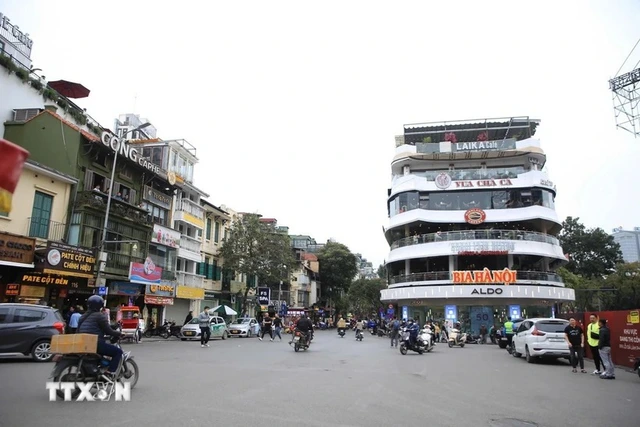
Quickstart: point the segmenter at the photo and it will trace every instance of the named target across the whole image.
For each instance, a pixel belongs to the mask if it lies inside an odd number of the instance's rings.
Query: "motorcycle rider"
[[[300,332],[304,333],[307,337],[309,345],[313,338],[313,324],[307,316],[305,312],[298,321],[296,327]]]
[[[355,326],[355,336],[358,337],[358,335],[360,332],[361,334],[363,330],[365,325],[363,320],[359,319],[358,319]]]
[[[110,344],[105,341],[105,335],[122,338],[124,334],[114,330],[110,326],[108,320],[101,310],[104,306],[104,299],[98,295],[92,295],[87,301],[87,312],[79,319],[77,333],[93,334],[98,336],[97,349],[98,354],[111,357],[108,369],[108,373],[114,377],[119,366],[123,353],[121,349],[114,345]]]
[[[415,323],[413,318],[411,318],[408,323],[408,327],[407,328],[409,332],[409,341],[410,345],[415,346],[417,342],[417,340],[419,329],[419,324]]]
[[[346,322],[340,314],[337,324],[338,332],[339,334],[341,331],[344,332],[346,328]]]

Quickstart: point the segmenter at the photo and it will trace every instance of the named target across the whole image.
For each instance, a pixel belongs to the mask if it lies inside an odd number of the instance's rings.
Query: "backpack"
[[[395,321],[394,321],[393,325],[393,329],[394,331],[398,331],[400,326],[399,321],[397,320]]]

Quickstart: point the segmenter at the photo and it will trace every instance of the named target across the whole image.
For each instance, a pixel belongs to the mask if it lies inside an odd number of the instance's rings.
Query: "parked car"
[[[48,362],[53,356],[49,351],[52,336],[64,333],[65,323],[62,315],[57,309],[46,306],[14,303],[0,303],[0,354],[20,353],[26,356],[31,356],[33,360],[40,362]]]
[[[229,336],[243,337],[247,337],[249,338],[260,333],[260,325],[258,321],[254,318],[241,318],[229,324],[228,328],[229,332]]]
[[[533,319],[525,319],[519,326],[513,340],[514,344],[513,357],[519,357],[524,355],[528,363],[533,363],[539,358],[570,358],[570,351],[564,337],[564,329],[568,326],[569,322],[563,319],[547,318],[535,318]]]
[[[191,339],[195,339],[200,340],[201,336],[201,331],[199,325],[199,319],[196,317],[186,324],[182,326],[180,333],[182,342]],[[211,316],[210,318],[211,338],[220,338],[224,340],[230,336],[225,322],[223,318],[216,316]]]

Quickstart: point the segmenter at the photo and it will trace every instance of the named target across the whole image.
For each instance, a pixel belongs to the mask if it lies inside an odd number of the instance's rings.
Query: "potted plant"
[[[29,77],[29,73],[25,70],[21,68],[17,68],[15,71],[16,76],[20,78],[23,82],[27,81]]]
[[[30,81],[30,85],[35,89],[39,91],[42,90],[43,86],[39,79],[31,79]]]

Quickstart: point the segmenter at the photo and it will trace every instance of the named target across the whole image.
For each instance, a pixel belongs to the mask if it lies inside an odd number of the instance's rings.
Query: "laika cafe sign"
[[[136,148],[131,147],[126,141],[119,138],[108,132],[103,132],[102,135],[101,140],[104,145],[119,155],[128,159],[129,160],[134,162],[146,169],[156,174],[160,174],[161,170],[159,166],[151,162],[140,154]]]

